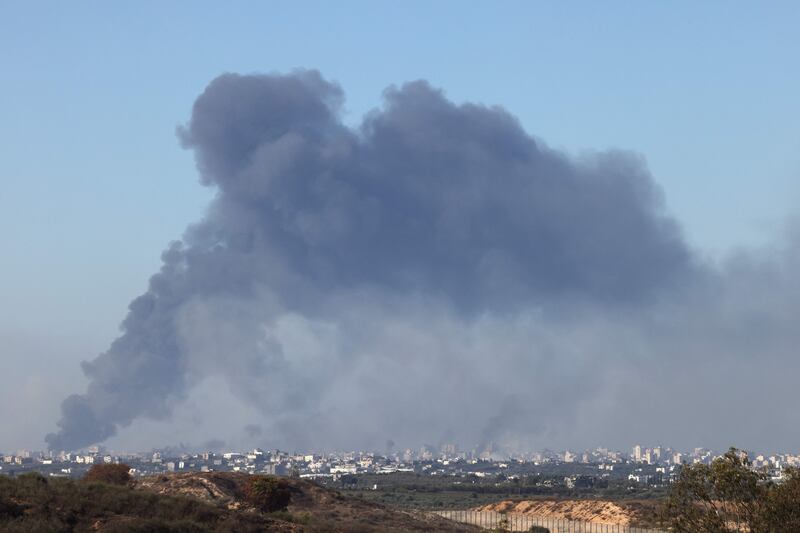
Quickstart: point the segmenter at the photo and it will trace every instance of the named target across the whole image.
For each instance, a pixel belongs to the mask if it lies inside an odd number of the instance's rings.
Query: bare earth
[[[269,530],[278,531],[383,532],[424,532],[431,531],[454,532],[474,532],[479,530],[475,527],[450,521],[428,513],[387,508],[380,505],[342,497],[336,492],[307,481],[298,479],[287,479],[292,493],[291,501],[288,510],[297,522],[283,521],[276,515],[276,522]],[[242,487],[249,475],[234,473],[185,473],[149,477],[135,481],[135,488],[155,492],[160,494],[190,496],[217,505],[221,505],[235,512],[257,512],[243,502]]]
[[[655,506],[654,502],[631,501],[618,502],[598,500],[535,500],[515,501],[507,500],[474,508],[478,511],[488,511],[525,514],[540,517],[607,524],[624,525],[635,525],[645,521],[652,515]]]

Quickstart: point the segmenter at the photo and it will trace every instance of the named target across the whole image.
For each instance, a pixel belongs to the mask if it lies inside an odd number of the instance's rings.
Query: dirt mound
[[[189,496],[211,503],[224,505],[230,509],[240,508],[244,497],[241,487],[246,478],[246,474],[201,473],[184,473],[180,474],[165,475],[142,478],[133,482],[134,488],[145,490],[159,494]]]
[[[287,482],[291,493],[286,526],[296,531],[362,532],[437,531],[449,532],[478,530],[470,526],[455,523],[427,513],[392,509],[360,500],[343,497],[338,493],[305,480],[282,477]],[[135,488],[163,495],[191,497],[226,508],[235,512],[256,513],[245,501],[244,488],[249,476],[243,473],[211,473],[184,473],[147,477],[134,482]]]
[[[505,513],[515,513],[557,519],[562,519],[607,524],[629,525],[641,523],[651,511],[652,504],[643,504],[639,502],[619,502],[599,500],[535,500],[515,501],[507,500],[479,507],[477,511],[491,511]]]
[[[130,486],[64,478],[48,478],[36,473],[28,473],[14,478],[0,475],[0,531],[7,532],[51,531],[112,532],[178,531],[255,533],[264,531],[289,532],[300,531],[302,527],[281,516],[230,509],[220,505],[179,494],[158,493],[135,489]]]

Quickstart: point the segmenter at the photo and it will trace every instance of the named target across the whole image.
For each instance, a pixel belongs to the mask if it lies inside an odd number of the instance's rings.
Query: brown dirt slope
[[[158,494],[144,490],[137,490],[128,484],[112,484],[64,478],[48,478],[36,473],[27,473],[16,477],[0,476],[0,531],[5,533],[54,532],[76,532],[129,533],[134,532],[259,533],[265,531],[291,532],[299,530],[298,526],[284,516],[230,509],[209,501],[181,495]]]
[[[285,531],[332,532],[423,532],[431,531],[456,532],[479,531],[473,527],[443,519],[426,513],[388,508],[380,505],[343,497],[337,493],[305,480],[287,478],[292,495],[286,522],[282,525]],[[135,488],[166,495],[193,497],[237,512],[256,513],[243,499],[243,487],[249,475],[237,473],[182,473],[150,477],[138,480],[134,484]]]
[[[542,517],[608,524],[633,525],[648,522],[654,510],[654,504],[650,502],[628,501],[582,500],[533,500],[515,501],[507,500],[479,507],[475,510],[525,514]]]

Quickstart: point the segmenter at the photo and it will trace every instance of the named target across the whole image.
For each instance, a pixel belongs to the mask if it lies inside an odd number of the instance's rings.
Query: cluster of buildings
[[[716,459],[723,455],[706,448],[695,448],[690,452],[683,452],[658,446],[653,448],[644,448],[637,444],[632,449],[629,460],[637,463],[655,465],[676,465],[701,463],[710,465]],[[741,454],[749,459],[753,468],[770,470],[780,472],[786,467],[800,468],[800,455],[790,454],[772,454],[768,455],[743,452]]]
[[[205,471],[231,471],[255,474],[290,475],[314,478],[321,476],[329,477],[347,474],[370,473],[414,472],[414,466],[366,452],[353,452],[328,454],[290,453],[278,450],[265,451],[257,448],[246,452],[234,452],[173,453],[156,450],[146,453],[114,454],[101,447],[95,446],[79,452],[34,452],[22,450],[12,454],[0,454],[0,473],[13,475],[27,471],[37,471],[47,475],[80,477],[94,465],[124,463],[130,466],[133,476],[142,476],[175,472]]]
[[[257,448],[246,452],[217,452],[183,453],[166,450],[129,454],[114,454],[97,445],[80,452],[34,452],[22,450],[12,454],[0,454],[0,474],[12,475],[33,470],[52,476],[80,476],[95,464],[126,463],[135,476],[194,471],[226,471],[334,479],[361,474],[387,474],[403,472],[437,476],[460,476],[469,475],[474,477],[501,476],[510,478],[556,472],[567,472],[575,487],[585,477],[621,479],[643,484],[663,484],[674,479],[683,464],[700,462],[708,464],[721,455],[705,448],[696,448],[690,452],[681,452],[670,448],[633,446],[630,454],[603,448],[579,452],[546,450],[521,454],[501,454],[492,445],[466,452],[451,443],[436,447],[424,446],[417,450],[410,449],[382,454],[364,451],[319,454],[311,453],[290,453],[278,450],[265,451]],[[775,479],[780,479],[786,466],[800,467],[800,456],[790,454],[750,455],[753,467],[767,469]]]

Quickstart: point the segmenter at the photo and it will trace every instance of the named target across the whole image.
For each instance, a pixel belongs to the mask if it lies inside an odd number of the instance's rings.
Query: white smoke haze
[[[683,445],[791,446],[800,436],[800,419],[793,396],[798,364],[798,239],[790,234],[776,250],[744,251],[719,266],[708,263],[684,242],[679,223],[667,213],[661,193],[638,155],[614,150],[573,159],[534,140],[505,109],[471,104],[457,105],[423,81],[387,89],[383,106],[369,114],[357,129],[341,123],[342,90],[313,70],[286,75],[222,75],[208,85],[178,137],[194,152],[202,183],[217,190],[207,214],[164,253],[162,270],[151,278],[149,290],[131,303],[119,337],[106,352],[84,365],[89,388],[64,400],[58,432],[46,436],[51,449],[72,449],[128,435],[128,428],[206,425],[226,432],[204,438],[309,449],[383,448],[389,438],[401,447],[443,442],[514,447],[617,445],[649,439]]]

